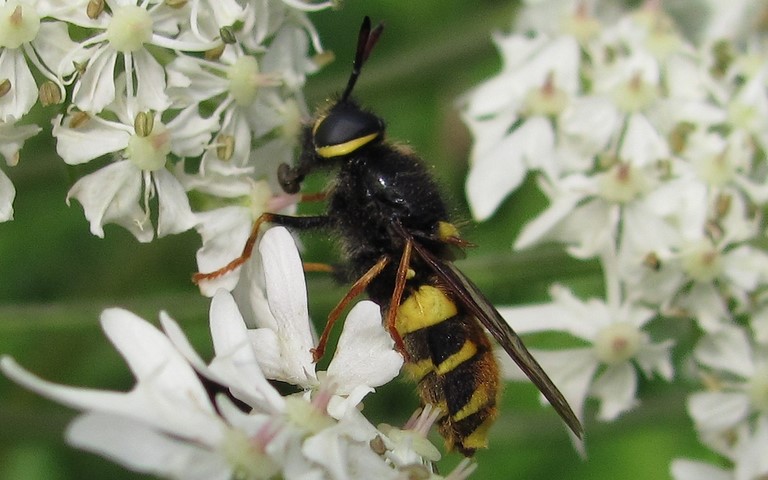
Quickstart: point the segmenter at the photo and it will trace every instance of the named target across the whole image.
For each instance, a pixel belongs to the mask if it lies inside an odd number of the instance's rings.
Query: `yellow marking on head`
[[[316,133],[320,125],[327,117],[327,115],[322,115],[317,118],[317,119],[314,124],[312,130],[313,137]]]
[[[445,375],[474,356],[477,352],[477,347],[475,343],[469,340],[466,340],[459,351],[451,355],[437,366],[436,367],[436,372],[440,375]]]
[[[438,235],[439,239],[444,241],[452,237],[456,238],[460,238],[459,232],[457,228],[454,224],[448,222],[440,221],[438,224]]]
[[[456,304],[446,296],[444,292],[437,288],[429,285],[423,285],[400,305],[395,324],[397,331],[403,336],[407,334],[439,323],[458,314]]]
[[[340,144],[320,147],[315,148],[317,154],[324,158],[332,158],[348,154],[358,149],[378,137],[379,133],[377,132],[365,136],[356,138]]]
[[[469,401],[459,411],[452,415],[451,419],[456,422],[460,421],[481,410],[489,401],[489,396],[487,391],[481,383],[473,393]]]
[[[494,421],[496,415],[493,415],[488,418],[469,435],[465,437],[461,440],[461,445],[467,449],[474,449],[487,448],[488,444],[488,432]]]
[[[428,374],[434,370],[434,366],[431,359],[427,358],[416,362],[406,363],[405,368],[406,372],[410,375],[414,382],[418,382],[419,381]]]
[[[414,269],[408,268],[406,274],[406,280],[409,280],[415,277],[416,273]]]

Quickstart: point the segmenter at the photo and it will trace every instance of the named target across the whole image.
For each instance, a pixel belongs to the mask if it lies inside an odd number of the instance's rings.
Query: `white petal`
[[[116,308],[105,309],[101,316],[101,324],[106,334],[126,361],[139,382],[152,384],[152,388],[163,393],[169,397],[177,397],[182,402],[188,402],[212,413],[207,393],[200,383],[194,371],[165,335],[149,323],[129,311]]]
[[[730,319],[730,314],[720,293],[713,283],[705,283],[697,282],[692,286],[687,295],[679,300],[679,305],[692,313],[697,323],[704,331],[713,333],[719,331],[727,326]]]
[[[600,328],[608,323],[611,315],[604,303],[594,299],[586,302],[579,299],[567,288],[561,285],[555,284],[550,288],[550,294],[553,299],[551,303],[517,307],[503,307],[498,310],[517,333],[530,333],[553,330],[567,332],[591,343]]]
[[[555,174],[555,168],[552,164],[553,133],[550,125],[542,118],[535,117],[525,122],[509,135],[504,138],[494,147],[485,152],[473,162],[466,183],[467,194],[474,217],[479,220],[485,220],[495,211],[507,195],[518,188],[529,169],[541,169],[551,176]]]
[[[752,434],[749,438],[742,438],[740,444],[736,449],[736,454],[734,475],[737,480],[745,480],[758,479],[764,477],[768,471],[768,458],[766,455],[766,445],[768,445],[768,420],[763,414],[756,419],[756,425]]]
[[[553,351],[531,350],[534,356],[550,378],[564,396],[578,418],[583,419],[583,408],[594,374],[598,367],[598,363],[590,349],[585,348],[567,349]],[[503,377],[515,381],[528,379],[511,359],[505,353],[499,356]],[[541,401],[546,402],[544,396],[540,395]]]
[[[672,363],[670,350],[674,344],[673,340],[669,340],[658,344],[654,344],[644,345],[636,355],[635,359],[645,375],[649,378],[652,376],[654,371],[659,373],[665,380],[670,381],[674,378],[674,367]]]
[[[164,111],[170,104],[170,100],[165,92],[166,81],[164,69],[146,49],[139,49],[131,54],[133,58],[135,72],[137,79],[136,99],[140,110],[147,110]]]
[[[761,281],[765,281],[768,276],[768,257],[764,251],[756,249],[746,245],[742,245],[726,252],[723,256],[724,268],[724,273],[729,281],[737,288],[750,292],[754,291],[759,285]]]
[[[251,342],[256,359],[259,365],[267,378],[274,379],[282,379],[287,377],[286,368],[282,361],[282,357],[280,347],[280,343],[274,329],[266,328],[256,328],[248,331],[248,335]]]
[[[177,436],[208,444],[215,445],[220,440],[221,428],[221,420],[208,412],[213,409],[210,403],[201,404],[182,398],[184,392],[176,392],[176,398],[170,398],[155,391],[151,387],[138,384],[134,390],[128,393],[106,391],[58,385],[44,380],[25,370],[9,357],[3,357],[0,361],[0,368],[6,376],[25,387],[39,394],[75,409],[107,413],[127,417],[163,430]]]
[[[615,106],[607,99],[600,97],[579,97],[573,99],[566,110],[561,114],[558,120],[559,133],[564,136],[569,148],[576,149],[581,155],[592,156],[598,153],[601,149],[605,148],[613,134],[616,127],[619,123],[619,115]]]
[[[164,435],[136,421],[115,415],[95,414],[87,414],[79,417],[70,424],[66,433],[68,443],[76,447],[97,453],[134,471],[175,478],[207,480],[228,480],[231,476],[231,468],[222,456],[195,444]]]
[[[674,480],[700,480],[704,479],[711,480],[734,480],[731,472],[719,467],[703,462],[684,459],[674,459],[670,467],[670,472]]]
[[[668,158],[670,154],[666,141],[644,115],[638,114],[632,114],[629,118],[619,154],[621,159],[629,162],[636,167],[641,167],[650,165],[659,160]]]
[[[141,173],[128,159],[110,164],[80,179],[73,185],[68,194],[67,199],[75,198],[82,204],[86,217],[89,221],[91,233],[103,238],[104,234],[103,225],[107,223],[116,223],[131,231],[141,243],[150,241],[154,235],[152,229],[144,227],[145,215],[139,204],[142,187],[142,180]]]
[[[227,90],[227,80],[202,66],[202,61],[182,54],[178,54],[166,67],[166,72],[168,79],[168,92],[176,104],[181,105],[197,104],[205,100],[221,94]]]
[[[571,194],[559,196],[553,200],[547,209],[524,226],[514,244],[514,249],[518,250],[527,248],[540,242],[548,236],[556,226],[568,217],[574,210],[579,202],[583,199],[583,195]]]
[[[394,350],[394,341],[382,325],[380,307],[371,301],[362,301],[355,305],[349,313],[337,345],[336,353],[327,370],[329,379],[335,383],[338,395],[348,394],[358,386],[376,387],[387,383],[398,375],[404,358]]]
[[[221,290],[213,298],[210,309],[210,327],[216,355],[210,369],[215,372],[219,371],[223,364],[231,365],[236,375],[228,384],[232,388],[245,393],[249,398],[253,406],[262,409],[267,405],[275,411],[280,411],[284,403],[283,399],[278,393],[267,381],[258,364],[248,332],[238,308],[229,292]]]
[[[202,238],[202,245],[196,254],[198,269],[202,272],[210,272],[221,268],[240,255],[251,230],[252,218],[248,208],[232,206],[209,211],[196,213],[197,223],[195,228]],[[244,269],[252,262],[247,262],[246,266],[215,279],[200,282],[199,287],[203,295],[211,297],[221,288],[231,291],[237,284],[242,272],[240,270]]]
[[[591,342],[594,328],[588,324],[580,321],[581,317],[555,303],[516,307],[499,307],[499,311],[510,326],[519,334],[532,333],[546,331],[563,331]]]
[[[7,165],[14,166],[18,163],[19,157],[19,152],[23,146],[25,141],[34,136],[42,130],[38,125],[16,125],[12,122],[0,122],[0,153],[4,158]]]
[[[732,373],[744,378],[751,378],[755,371],[755,365],[752,356],[752,349],[747,334],[743,329],[736,327],[727,327],[716,333],[708,335],[701,339],[694,350],[694,358],[703,365],[714,369]]]
[[[57,22],[49,21],[40,23],[40,29],[36,38],[32,41],[35,51],[42,61],[43,64],[49,66],[57,66],[66,55],[77,48],[78,44],[70,39],[68,32],[68,25],[62,21]],[[71,60],[62,65],[63,69],[60,73],[64,76],[71,74],[74,71],[76,63],[81,63],[86,60],[88,54],[86,50],[82,49],[71,57]],[[57,10],[57,20],[64,20],[60,15],[63,9],[63,4],[69,2],[60,2],[62,3]],[[78,10],[77,3],[72,3],[72,10]]]
[[[590,395],[599,399],[601,403],[598,414],[598,418],[604,421],[614,420],[621,414],[629,410],[638,404],[636,398],[637,376],[633,366],[628,361],[624,363],[608,367],[594,382],[590,391]]]
[[[57,139],[56,148],[57,152],[65,162],[71,165],[81,164],[110,153],[120,152],[126,148],[129,142],[131,135],[123,125],[118,123],[92,119],[75,128],[67,127],[72,117],[63,117],[59,115],[53,121],[53,136]]]
[[[88,51],[91,56],[84,73],[75,85],[73,92],[73,102],[81,111],[98,113],[113,101],[115,97],[115,65],[117,58],[117,53],[109,47],[100,46]]]
[[[158,216],[157,235],[160,237],[170,234],[175,234],[183,232],[193,227],[197,222],[197,218],[193,213],[189,204],[189,200],[180,182],[168,171],[164,169],[160,169],[151,173],[154,181],[158,198],[159,211]]]
[[[172,131],[171,142],[171,148],[172,152],[181,157],[194,157],[202,155],[205,147],[209,144],[212,137],[212,133],[219,128],[219,124],[218,119],[214,117],[204,118],[199,115],[198,110],[198,105],[195,104],[183,110],[167,124],[168,129]]]
[[[37,86],[28,65],[22,48],[16,49],[3,48],[0,52],[0,79],[10,81],[11,88],[6,94],[0,97],[0,121],[6,122],[21,118],[26,115],[37,100]]]
[[[301,260],[293,239],[289,232],[284,227],[274,227],[265,233],[259,245],[259,249],[263,264],[267,293],[270,309],[277,323],[277,337],[279,341],[285,367],[290,376],[284,380],[295,384],[302,385],[309,381],[315,380],[314,366],[310,350],[315,346],[309,321],[307,306],[306,287]]]
[[[13,203],[16,193],[14,185],[2,170],[0,170],[0,222],[4,222],[13,219]]]
[[[689,413],[695,423],[698,430],[705,431],[723,432],[734,427],[739,423],[747,418],[750,410],[750,400],[744,393],[730,392],[696,392],[690,396],[687,403]]]

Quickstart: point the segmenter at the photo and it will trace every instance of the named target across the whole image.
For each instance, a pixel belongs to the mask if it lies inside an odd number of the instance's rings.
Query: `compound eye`
[[[316,152],[322,157],[329,158],[345,155],[351,153],[372,141],[381,135],[384,129],[383,122],[377,116],[354,107],[348,108],[337,106],[326,116],[319,119],[313,130],[313,137]]]

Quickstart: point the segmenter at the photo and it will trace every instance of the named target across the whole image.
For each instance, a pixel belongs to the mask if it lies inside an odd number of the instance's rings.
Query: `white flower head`
[[[181,157],[201,154],[216,125],[215,120],[201,118],[194,107],[187,108],[165,123],[159,113],[151,111],[137,112],[128,101],[115,104],[118,120],[111,120],[81,112],[55,118],[53,122],[53,133],[57,140],[57,152],[69,164],[82,164],[109,154],[118,156],[118,160],[78,180],[71,188],[67,199],[76,198],[82,205],[94,235],[104,237],[103,226],[108,223],[116,223],[131,231],[139,241],[150,241],[155,235],[150,223],[149,200],[157,195],[159,208],[157,231],[158,236],[184,232],[196,223],[183,186],[168,168],[170,153]]]
[[[287,478],[357,478],[359,472],[376,472],[376,478],[399,478],[396,467],[371,448],[370,442],[380,434],[355,407],[338,410],[338,420],[330,409],[331,392],[321,390],[312,400],[303,395],[283,397],[266,380],[256,360],[257,350],[230,294],[222,290],[211,304],[211,331],[216,355],[208,364],[198,356],[176,322],[164,313],[160,316],[166,335],[146,321],[122,309],[107,309],[101,317],[105,332],[128,364],[138,382],[129,392],[104,391],[58,385],[41,379],[25,370],[9,357],[0,358],[0,370],[11,379],[40,394],[82,411],[67,429],[67,441],[74,446],[103,455],[132,470],[170,478],[215,479],[246,478],[250,479]]]
[[[765,454],[768,443],[768,419],[761,417],[756,423],[755,428],[743,429],[730,451],[724,454],[730,463],[730,469],[704,462],[686,459],[675,459],[670,466],[670,472],[674,480],[696,480],[705,478],[715,480],[750,480],[764,477],[768,472],[768,462]]]
[[[537,331],[563,331],[589,343],[589,347],[573,348],[550,352],[536,352],[537,359],[563,393],[579,417],[583,419],[583,406],[588,395],[600,401],[598,416],[601,420],[612,420],[636,405],[637,374],[635,365],[649,378],[656,374],[669,381],[674,375],[670,357],[671,341],[653,342],[643,328],[654,316],[652,311],[629,303],[613,306],[596,299],[583,302],[562,286],[554,286],[551,291],[553,303],[524,307],[506,307],[499,311],[519,334]],[[516,368],[512,368],[507,371],[514,379],[519,379]],[[505,360],[505,367],[511,367],[511,362]]]
[[[752,424],[754,417],[768,419],[768,357],[765,348],[751,341],[746,331],[740,327],[730,326],[704,337],[694,349],[694,358],[703,368],[702,377],[708,390],[694,393],[688,400],[688,410],[701,437],[717,449],[728,451],[728,447],[724,440],[743,428]]]
[[[265,233],[259,245],[259,259],[263,267],[265,291],[258,284],[251,288],[249,301],[259,327],[249,332],[260,365],[268,378],[284,381],[308,389],[316,388],[320,382],[311,353],[315,343],[307,308],[306,288],[302,265],[294,240],[284,227],[275,227]],[[380,308],[369,301],[362,301],[353,307],[348,315],[335,353],[325,375],[328,382],[333,385],[336,394],[348,397],[350,405],[355,405],[375,387],[385,384],[398,374],[403,361],[402,356],[394,350],[394,342],[382,326]]]

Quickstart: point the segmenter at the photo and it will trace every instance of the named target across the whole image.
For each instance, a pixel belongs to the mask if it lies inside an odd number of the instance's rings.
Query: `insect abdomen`
[[[402,302],[399,308],[395,327],[403,340],[409,358],[405,368],[417,384],[422,403],[437,406],[444,413],[438,421],[439,430],[449,449],[456,449],[466,456],[472,456],[476,450],[487,446],[487,432],[496,417],[496,405],[499,392],[499,378],[498,367],[492,353],[490,341],[476,320],[465,312],[460,310],[446,292],[435,286],[426,284],[419,287]]]

